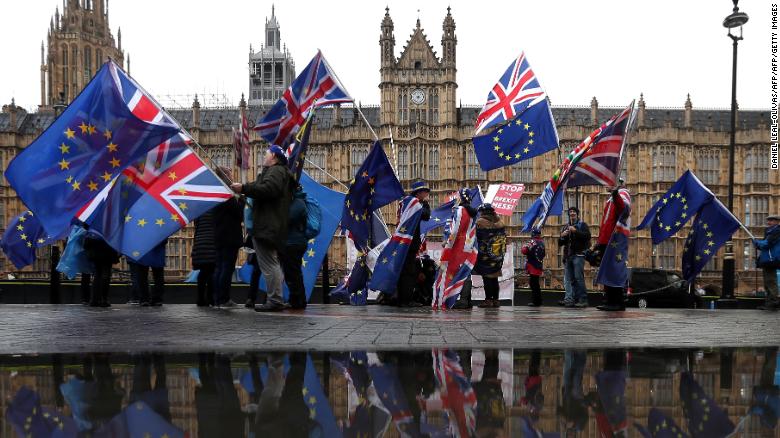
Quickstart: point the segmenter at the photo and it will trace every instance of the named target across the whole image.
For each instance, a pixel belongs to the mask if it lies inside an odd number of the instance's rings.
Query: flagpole
[[[388,126],[389,135],[390,139],[391,149],[393,153],[393,160],[395,164],[393,171],[397,173],[398,166],[397,157],[397,153],[393,138],[392,131],[392,129]]]

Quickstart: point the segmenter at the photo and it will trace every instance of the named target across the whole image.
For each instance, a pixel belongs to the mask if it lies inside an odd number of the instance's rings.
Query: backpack
[[[307,215],[304,233],[306,239],[315,239],[320,233],[321,229],[322,215],[321,208],[317,200],[309,197],[307,193],[305,200]]]

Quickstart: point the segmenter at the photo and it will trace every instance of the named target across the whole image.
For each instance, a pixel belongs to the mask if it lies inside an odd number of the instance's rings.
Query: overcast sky
[[[695,107],[726,108],[730,106],[732,49],[721,20],[731,12],[731,0],[558,1],[391,0],[385,1],[276,1],[276,16],[281,26],[282,40],[293,54],[299,72],[320,48],[352,96],[364,104],[379,104],[379,26],[388,4],[395,27],[397,57],[419,20],[437,55],[441,55],[442,22],[449,4],[457,27],[458,99],[465,105],[482,105],[489,90],[518,53],[523,50],[554,105],[588,105],[594,95],[602,106],[625,106],[643,91],[648,107],[682,107],[688,92]],[[248,55],[250,43],[257,49],[263,42],[264,22],[271,12],[271,1],[207,0],[110,0],[111,32],[122,27],[123,47],[131,57],[131,74],[153,95],[224,94],[234,105],[248,89]],[[40,44],[46,37],[50,19],[61,0],[20,1],[0,15],[0,36],[3,64],[0,68],[0,103],[9,103],[12,95],[23,108],[33,108],[40,102]],[[739,46],[738,99],[741,108],[770,108],[770,1],[742,0],[739,8],[751,16]]]

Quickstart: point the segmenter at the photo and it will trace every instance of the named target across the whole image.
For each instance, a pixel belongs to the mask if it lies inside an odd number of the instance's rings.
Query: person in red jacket
[[[531,301],[528,305],[532,307],[541,307],[542,301],[540,283],[540,276],[543,275],[543,260],[545,256],[545,245],[542,236],[541,231],[537,229],[533,229],[531,233],[532,239],[521,247],[521,253],[526,256],[526,264],[525,268],[529,276],[532,295]]]

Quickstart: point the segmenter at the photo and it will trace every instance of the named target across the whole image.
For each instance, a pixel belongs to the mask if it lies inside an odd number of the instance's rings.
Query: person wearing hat
[[[540,284],[540,276],[544,273],[543,266],[543,260],[546,254],[545,245],[542,236],[541,230],[534,228],[531,232],[532,239],[521,247],[521,253],[526,256],[526,263],[525,268],[529,276],[529,282],[532,294],[531,301],[528,305],[532,307],[538,307],[542,305],[542,300]]]
[[[279,253],[285,250],[288,231],[288,216],[294,188],[297,184],[294,177],[287,167],[287,159],[281,147],[273,145],[265,152],[261,171],[255,182],[242,184],[238,183],[231,184],[231,189],[238,193],[253,199],[252,228],[254,246],[258,265],[265,278],[268,291],[266,303],[254,310],[261,312],[278,311],[285,308],[282,293],[283,275],[279,257]]]
[[[411,234],[412,238],[398,281],[396,298],[398,306],[407,307],[418,307],[423,304],[414,300],[414,292],[420,270],[420,264],[417,259],[417,256],[421,246],[420,223],[430,219],[430,206],[427,200],[430,194],[430,188],[424,180],[418,179],[412,183],[411,188],[410,197],[416,197],[422,206],[422,214],[420,220]],[[398,215],[399,221],[403,213],[399,209]],[[410,204],[402,202],[401,205],[410,205]]]
[[[485,293],[485,300],[478,306],[482,308],[499,307],[499,283],[506,247],[506,228],[490,203],[484,203],[478,207],[478,218],[476,224],[476,234],[478,250],[477,261],[472,272],[482,276]]]
[[[760,252],[757,262],[757,267],[761,268],[763,272],[764,288],[766,292],[766,297],[765,304],[758,308],[762,310],[780,310],[780,299],[778,295],[778,290],[777,269],[780,268],[780,216],[776,215],[771,215],[766,218],[767,226],[765,230],[764,239],[753,239],[753,243]]]
[[[584,277],[584,254],[590,245],[591,234],[588,225],[580,220],[578,207],[570,207],[568,211],[569,221],[567,225],[562,228],[558,243],[559,247],[563,247],[563,259],[565,268],[564,272],[565,298],[559,304],[569,307],[584,308],[588,306],[587,293]]]

